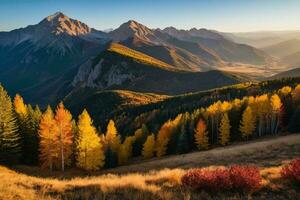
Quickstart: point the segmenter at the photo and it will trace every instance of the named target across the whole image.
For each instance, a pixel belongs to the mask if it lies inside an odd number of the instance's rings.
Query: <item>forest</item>
[[[74,117],[61,101],[54,110],[50,105],[43,111],[37,106],[33,106],[25,103],[21,95],[17,94],[11,99],[4,87],[0,85],[0,164],[11,165],[18,164],[37,165],[50,170],[65,170],[72,167],[76,167],[88,171],[114,167],[126,164],[134,157],[145,159],[173,154],[182,154],[194,151],[200,151],[231,144],[238,141],[246,141],[267,136],[273,136],[284,133],[300,132],[300,84],[287,80],[262,82],[261,91],[258,95],[252,89],[251,96],[248,89],[242,96],[240,92],[226,94],[231,97],[223,100],[214,101],[215,97],[213,95],[209,97],[205,96],[206,100],[202,105],[198,104],[193,109],[181,107],[179,112],[168,115],[175,117],[165,118],[158,114],[151,116],[151,120],[140,120],[138,129],[122,128],[118,127],[113,119],[109,120],[105,131],[95,125],[88,111],[84,108],[78,118]],[[190,101],[186,101],[185,105],[192,105]],[[142,118],[138,114],[135,120]],[[203,97],[198,100],[203,102]]]

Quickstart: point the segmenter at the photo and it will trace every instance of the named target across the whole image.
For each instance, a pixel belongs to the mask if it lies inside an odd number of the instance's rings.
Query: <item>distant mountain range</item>
[[[102,32],[89,27],[82,22],[70,18],[59,12],[47,17],[37,24],[7,32],[0,32],[0,81],[8,90],[12,94],[19,92],[30,102],[42,104],[55,103],[60,99],[79,93],[83,90],[89,89],[90,93],[114,89],[123,89],[141,92],[152,92],[161,94],[174,95],[203,90],[241,82],[247,80],[247,76],[234,73],[217,71],[226,67],[234,71],[234,66],[250,66],[254,68],[272,71],[273,64],[277,62],[275,58],[264,51],[248,45],[235,42],[230,36],[231,35],[205,29],[179,30],[173,27],[162,29],[151,29],[135,21],[131,20],[111,31]]]

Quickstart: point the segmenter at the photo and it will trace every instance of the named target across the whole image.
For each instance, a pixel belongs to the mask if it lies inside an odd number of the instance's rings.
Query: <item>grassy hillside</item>
[[[85,172],[76,170],[71,170],[63,174],[59,173],[50,175],[47,171],[41,171],[39,168],[18,166],[12,170],[5,167],[0,167],[0,199],[12,200],[13,199],[27,200],[78,199],[168,199],[247,199],[297,199],[300,194],[297,186],[290,182],[282,179],[280,174],[281,166],[285,164],[290,160],[300,156],[300,135],[291,135],[274,139],[268,139],[243,145],[239,145],[202,152],[197,152],[185,155],[173,156],[161,159],[156,159],[143,163],[130,165],[114,169],[114,171],[106,172],[98,172],[86,174]],[[197,167],[208,167],[212,169],[217,166],[227,166],[232,164],[251,164],[259,167],[262,178],[262,188],[256,192],[252,193],[220,192],[212,192],[205,190],[196,191],[183,187],[181,182],[181,178],[187,169]],[[174,169],[162,169],[158,170],[157,168],[170,167]],[[147,171],[152,169],[156,171]]]

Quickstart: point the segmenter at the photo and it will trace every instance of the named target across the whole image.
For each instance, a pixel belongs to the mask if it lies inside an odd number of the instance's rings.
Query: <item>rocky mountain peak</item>
[[[43,26],[44,29],[50,29],[50,31],[56,35],[58,35],[64,33],[73,36],[84,35],[90,32],[91,32],[91,28],[90,28],[85,24],[77,20],[69,18],[69,17],[65,15],[61,12],[57,12],[47,17],[39,23],[39,24]]]

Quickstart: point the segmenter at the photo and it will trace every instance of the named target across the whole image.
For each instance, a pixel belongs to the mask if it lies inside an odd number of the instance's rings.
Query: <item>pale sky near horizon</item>
[[[101,30],[112,28],[116,28],[121,24],[131,19],[133,19],[151,28],[164,28],[170,26],[182,29],[199,28],[205,28],[228,32],[242,32],[280,30],[300,30],[300,0],[159,0],[135,0],[84,0],[0,0],[0,31],[7,31],[37,23],[47,16],[59,11],[72,18],[77,19],[87,24],[91,27]]]

